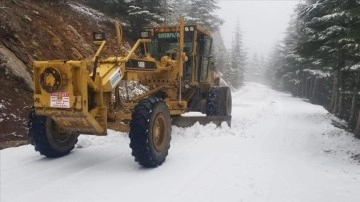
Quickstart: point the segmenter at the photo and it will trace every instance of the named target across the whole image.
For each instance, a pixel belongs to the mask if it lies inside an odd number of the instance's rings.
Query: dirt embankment
[[[0,0],[0,83],[2,84],[0,90],[0,149],[10,146],[27,143],[27,117],[32,104],[32,72],[31,65],[33,60],[70,59],[77,60],[91,57],[96,49],[92,42],[92,31],[104,31],[109,39],[114,39],[115,33],[112,19],[97,11],[87,7],[82,4],[85,1],[75,1],[17,0]],[[109,54],[115,54],[117,50],[114,40],[110,40],[105,51]]]

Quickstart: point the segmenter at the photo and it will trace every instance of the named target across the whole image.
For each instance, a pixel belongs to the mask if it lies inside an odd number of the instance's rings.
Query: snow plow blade
[[[226,122],[230,128],[231,126],[231,116],[188,116],[190,117],[184,116],[175,116],[177,117],[172,117],[172,125],[174,125],[180,127],[189,127],[193,126],[196,122],[199,122],[200,125],[206,125],[212,122],[213,123],[217,126],[221,126],[222,122]]]

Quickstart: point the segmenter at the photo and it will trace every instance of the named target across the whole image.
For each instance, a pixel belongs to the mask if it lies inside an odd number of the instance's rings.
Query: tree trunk
[[[306,76],[304,72],[302,75],[301,88],[300,97],[304,97],[306,88]]]
[[[314,78],[312,77],[311,76],[310,80],[308,92],[307,97],[309,99],[311,99],[313,88],[314,82]]]
[[[302,76],[301,89],[300,96],[303,97],[304,97],[306,86],[306,72],[302,72]]]
[[[349,123],[350,128],[354,129],[355,123],[356,120],[353,120],[357,117],[355,117],[356,113],[355,111],[356,103],[356,92],[358,91],[354,91],[353,96],[352,94],[352,99],[350,113],[348,121]]]
[[[354,133],[356,137],[360,138],[360,109],[358,115],[357,119],[357,123],[356,128]]]
[[[310,80],[311,79],[307,77],[305,80],[305,84],[303,97],[308,98],[309,86]]]
[[[341,71],[344,66],[345,62],[342,50],[340,49],[342,48],[338,48],[338,64],[337,64],[335,76],[334,81],[333,91],[331,104],[330,108],[332,113],[337,115],[339,110],[339,106],[341,106],[342,104],[338,102],[342,100],[341,99],[340,93],[342,92],[340,84],[341,80]]]
[[[310,99],[311,103],[317,103],[317,99],[316,97],[318,85],[318,79],[315,77],[314,79],[313,86]]]
[[[304,86],[303,90],[304,88],[302,97],[307,97],[308,87],[308,80],[309,82],[308,78],[305,78]]]
[[[360,83],[360,73],[358,72],[355,78],[355,85],[353,89],[352,101],[351,104],[350,115],[348,121],[351,128],[351,129],[355,129],[356,125],[356,124],[357,116],[356,118],[357,112],[357,107],[356,109],[357,101],[357,96],[359,89],[358,87]]]
[[[307,98],[309,87],[309,78],[306,78],[305,83],[305,85],[303,97]]]
[[[343,118],[343,112],[344,96],[345,96],[344,93],[345,93],[344,90],[344,85],[343,74],[340,70],[339,77],[339,81],[338,79],[339,86],[338,99],[337,103],[338,103],[337,111],[334,112],[338,117]]]
[[[338,92],[338,73],[339,75],[338,71],[340,70],[337,70],[334,76],[332,92],[332,95],[330,104],[329,109],[331,113],[334,113],[337,109]]]

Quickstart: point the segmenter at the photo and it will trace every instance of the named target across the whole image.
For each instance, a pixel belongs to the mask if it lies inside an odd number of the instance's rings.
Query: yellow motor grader
[[[60,157],[69,153],[74,147],[80,134],[85,134],[102,136],[107,135],[107,129],[111,129],[129,133],[132,154],[137,162],[144,167],[156,167],[164,162],[170,148],[171,130],[171,125],[189,126],[198,120],[202,125],[211,122],[219,124],[225,120],[230,126],[231,116],[231,93],[229,87],[219,87],[219,79],[215,74],[211,54],[212,39],[210,33],[196,25],[185,25],[182,17],[180,23],[174,26],[161,26],[144,28],[140,33],[140,37],[131,50],[117,56],[102,58],[100,54],[106,43],[104,33],[93,33],[94,42],[100,46],[91,60],[63,60],[33,61],[34,81],[34,105],[29,118],[29,138],[36,151],[47,157]],[[120,94],[129,94],[126,83],[131,81],[137,81],[140,85],[147,86],[147,91],[132,98],[120,96]],[[119,21],[115,25],[119,48],[122,48],[122,31]],[[207,116],[191,117],[185,117],[180,115],[190,111],[203,112]]]

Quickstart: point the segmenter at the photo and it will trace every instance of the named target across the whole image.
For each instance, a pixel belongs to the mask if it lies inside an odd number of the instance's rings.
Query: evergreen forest
[[[310,102],[324,106],[329,112],[334,114],[347,122],[344,127],[355,132],[356,137],[360,137],[360,43],[360,1],[356,0],[307,0],[297,6],[293,17],[290,22],[285,39],[275,47],[270,56],[266,74],[271,83],[274,87],[289,91],[296,96],[307,98]]]

